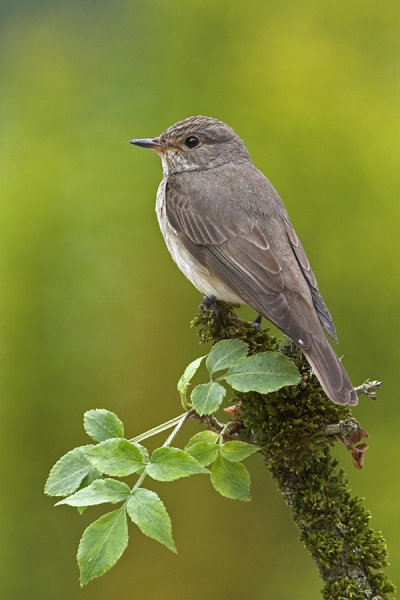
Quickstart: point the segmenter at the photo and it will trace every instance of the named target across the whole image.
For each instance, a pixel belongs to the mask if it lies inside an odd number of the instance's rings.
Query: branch
[[[324,585],[322,595],[325,600],[387,600],[395,588],[381,570],[388,565],[384,538],[369,527],[369,515],[360,498],[351,496],[344,470],[336,471],[337,461],[331,457],[330,447],[339,439],[352,451],[354,461],[360,469],[366,444],[353,445],[367,434],[352,417],[350,408],[333,404],[325,395],[300,350],[290,341],[280,342],[265,330],[260,331],[252,324],[238,319],[233,311],[234,305],[218,301],[219,317],[217,322],[211,309],[201,305],[199,315],[193,322],[202,341],[217,342],[226,337],[243,339],[249,345],[251,354],[269,351],[282,352],[293,360],[302,375],[301,383],[267,395],[254,392],[236,394],[240,406],[240,439],[260,445],[263,458],[287,504],[302,541],[314,560]],[[367,382],[359,388],[359,393],[374,394],[379,382]]]

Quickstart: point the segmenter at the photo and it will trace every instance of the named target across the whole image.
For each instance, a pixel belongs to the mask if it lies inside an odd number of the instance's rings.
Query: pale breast
[[[236,293],[231,290],[220,280],[213,275],[210,271],[194,258],[184,245],[175,230],[170,224],[167,217],[165,207],[166,188],[167,178],[164,178],[160,184],[157,194],[156,211],[161,231],[163,235],[168,249],[171,254],[173,259],[179,268],[194,286],[203,294],[209,296],[213,295],[219,299],[229,302],[240,303],[243,301]]]

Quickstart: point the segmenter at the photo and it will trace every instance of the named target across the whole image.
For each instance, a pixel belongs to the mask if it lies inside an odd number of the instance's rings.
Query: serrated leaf
[[[140,470],[144,465],[141,452],[137,445],[125,439],[117,438],[111,438],[85,451],[85,455],[92,465],[107,475],[123,477],[136,472]]]
[[[63,504],[79,507],[91,506],[109,502],[113,504],[123,501],[129,496],[130,492],[129,486],[122,482],[112,479],[97,479],[87,487],[79,491],[65,499],[58,502],[56,506]]]
[[[194,458],[201,466],[205,467],[212,463],[215,460],[219,453],[219,446],[214,442],[200,442],[190,446],[190,447],[186,449],[186,452]]]
[[[196,385],[191,394],[192,406],[200,416],[214,413],[220,406],[226,394],[225,388],[218,383],[214,381],[207,384]]]
[[[185,452],[186,451],[192,446],[200,442],[212,442],[216,443],[219,437],[219,434],[209,430],[205,431],[202,431],[194,435],[189,441],[185,448]]]
[[[211,377],[215,372],[229,368],[247,355],[248,349],[248,344],[241,340],[237,339],[230,339],[228,340],[223,340],[214,345],[207,358],[206,365]]]
[[[130,442],[137,446],[141,453],[143,462],[145,463],[149,462],[149,453],[146,447],[145,447],[141,444],[137,442]]]
[[[243,359],[230,368],[224,377],[229,384],[235,389],[242,392],[255,391],[265,394],[275,391],[287,385],[294,385],[298,383],[300,379],[299,373],[293,362],[282,354],[278,352],[267,352],[255,355]]]
[[[209,475],[209,471],[201,466],[194,458],[182,450],[175,448],[163,447],[155,450],[152,455],[150,464],[146,468],[146,473],[155,480],[162,481],[172,481],[177,479],[195,474],[205,473]]]
[[[77,557],[81,575],[80,580],[82,586],[86,585],[89,581],[101,575],[111,568],[119,559],[127,546],[128,540],[128,529],[125,508],[121,508],[105,515],[101,517],[90,525],[84,532],[79,545]]]
[[[172,532],[171,521],[163,503],[155,492],[142,488],[133,491],[127,505],[127,512],[132,520],[141,530],[146,535],[163,544],[172,551],[176,553],[176,548],[172,538]]]
[[[220,445],[221,456],[227,460],[231,462],[238,462],[245,459],[253,453],[259,451],[259,447],[240,441],[230,441]]]
[[[92,447],[91,445],[76,448],[60,458],[51,470],[45,485],[45,493],[51,496],[67,496],[76,491],[79,487],[84,479],[92,471],[92,466],[85,456],[84,451]]]
[[[177,388],[180,394],[183,406],[187,407],[187,400],[186,396],[187,394],[187,390],[193,377],[197,371],[201,363],[205,356],[203,356],[196,359],[189,364],[186,368],[183,374],[179,380],[177,386]]]
[[[211,480],[214,487],[220,494],[228,498],[246,501],[250,501],[250,474],[241,462],[230,462],[219,455],[213,465],[211,472]]]
[[[122,421],[112,412],[104,409],[93,409],[84,413],[84,428],[87,434],[98,443],[110,438],[124,438],[124,429]]]

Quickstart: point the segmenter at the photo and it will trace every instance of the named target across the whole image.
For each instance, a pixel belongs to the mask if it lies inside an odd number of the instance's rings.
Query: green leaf
[[[81,586],[85,585],[94,578],[100,576],[112,567],[116,563],[123,553],[128,543],[128,529],[125,508],[121,508],[105,515],[101,517],[90,525],[84,532],[79,545],[77,557],[81,575]]]
[[[246,501],[250,500],[250,474],[241,462],[231,462],[226,460],[219,454],[213,465],[211,473],[211,480],[214,487],[220,494],[228,498]]]
[[[206,365],[211,377],[217,371],[229,368],[247,355],[248,349],[248,344],[241,340],[237,339],[231,339],[229,340],[223,340],[214,345],[207,358]]]
[[[259,451],[259,447],[240,441],[230,441],[221,445],[220,448],[221,456],[227,460],[231,462],[237,462],[242,460],[246,458],[255,452]]]
[[[84,479],[92,470],[92,465],[86,458],[84,451],[92,447],[91,445],[76,448],[65,455],[55,464],[51,470],[45,486],[45,493],[51,496],[67,496],[76,491],[79,487]]]
[[[185,448],[185,452],[186,451],[192,446],[200,442],[212,442],[216,443],[219,437],[219,435],[212,431],[208,430],[206,431],[202,431],[194,435],[189,441]]]
[[[197,371],[201,363],[205,356],[202,356],[191,362],[186,368],[177,385],[177,388],[180,394],[182,403],[185,408],[188,408],[187,398],[186,397],[188,388],[193,377]]]
[[[137,446],[137,447],[140,451],[142,456],[142,459],[144,463],[148,463],[149,461],[149,453],[146,447],[137,442],[130,442],[132,443]]]
[[[85,455],[92,465],[107,475],[123,477],[136,472],[140,470],[144,465],[141,452],[137,445],[132,443],[125,439],[117,438],[111,438],[85,451]]]
[[[67,505],[80,507],[96,505],[108,502],[114,504],[123,501],[129,496],[130,492],[129,486],[122,482],[112,479],[97,479],[87,487],[78,491],[74,494],[63,500],[59,501],[56,505],[67,504]]]
[[[145,489],[140,488],[133,491],[127,505],[127,512],[132,520],[141,530],[146,535],[158,541],[174,552],[176,552],[176,548],[172,538],[172,532],[171,521],[163,503],[155,492]]]
[[[99,470],[92,466],[89,472],[84,478],[81,483],[78,489],[82,489],[89,486],[92,482],[98,479],[102,479],[102,474]]]
[[[110,438],[124,438],[124,430],[122,421],[112,412],[104,409],[93,409],[84,413],[84,428],[87,434],[98,443]]]
[[[218,383],[213,381],[206,384],[197,385],[193,390],[191,394],[191,398],[193,407],[200,416],[214,413],[220,406],[225,396],[226,392],[225,388]]]
[[[201,466],[205,467],[211,463],[215,460],[219,453],[219,446],[214,442],[200,442],[190,446],[185,451],[194,458]]]
[[[88,474],[85,476],[80,485],[78,489],[79,490],[83,489],[87,487],[94,481],[102,478],[102,473],[97,469],[93,467],[92,467]],[[87,507],[83,506],[78,506],[78,511],[81,515],[85,511]]]
[[[287,385],[294,385],[299,382],[300,378],[299,372],[293,362],[282,354],[277,352],[266,352],[245,358],[232,366],[224,377],[229,384],[235,389],[242,392],[255,391],[266,394],[277,390]]]
[[[200,473],[205,473],[209,474],[209,471],[201,466],[194,458],[182,450],[175,448],[163,447],[155,450],[152,455],[150,464],[146,468],[147,474],[154,479],[160,481],[172,481],[184,477]]]
[[[203,431],[194,435],[189,441],[185,448],[185,451],[192,456],[204,467],[214,461],[219,451],[219,447],[217,444],[220,436],[216,433],[212,431]]]

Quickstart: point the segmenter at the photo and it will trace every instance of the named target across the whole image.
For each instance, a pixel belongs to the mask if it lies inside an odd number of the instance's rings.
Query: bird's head
[[[164,175],[170,175],[178,172],[211,169],[233,161],[242,160],[250,160],[250,156],[242,140],[231,127],[216,119],[202,116],[193,116],[178,122],[170,127],[166,131],[156,138],[132,139],[129,143],[154,150],[159,154],[162,160]]]

